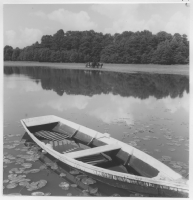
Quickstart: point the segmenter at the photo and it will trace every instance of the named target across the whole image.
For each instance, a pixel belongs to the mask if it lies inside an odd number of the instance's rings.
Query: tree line
[[[136,98],[145,99],[153,96],[158,99],[161,99],[170,96],[171,98],[182,97],[185,90],[189,94],[189,80],[188,76],[177,75],[173,75],[141,73],[132,74],[126,73],[121,73],[115,72],[79,70],[61,69],[55,69],[47,67],[13,67],[6,66],[4,69],[4,74],[8,76],[15,74],[23,75],[28,77],[34,80],[37,84],[41,84],[42,89],[47,90],[52,90],[56,92],[61,97],[64,93],[68,94],[79,95],[92,96],[98,94],[107,94],[111,93],[115,95],[120,95],[123,97],[129,97],[131,96]]]
[[[115,33],[115,35],[99,33],[92,30],[88,31],[69,31],[65,32],[61,29],[54,34],[42,36],[41,41],[33,44],[22,49],[18,48],[14,48],[8,45],[4,46],[4,61],[30,61],[49,62],[76,63],[95,62],[129,64],[163,64],[167,65],[174,64],[185,64],[189,63],[189,42],[187,36],[188,35],[176,33],[173,35],[163,31],[161,31],[155,34],[147,30],[134,32],[129,31],[125,31],[122,33]]]

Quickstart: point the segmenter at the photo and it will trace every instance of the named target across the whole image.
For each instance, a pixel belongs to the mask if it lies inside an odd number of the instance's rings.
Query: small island
[[[65,32],[61,29],[54,34],[42,36],[41,41],[25,47],[21,49],[17,47],[13,48],[12,46],[6,45],[4,48],[4,61],[29,61],[42,62],[65,63],[87,63],[91,62],[96,63],[130,64],[159,64],[164,65],[185,64],[189,64],[189,42],[186,34],[180,35],[182,34],[176,33],[173,35],[164,31],[161,31],[155,34],[147,30],[134,32],[130,31],[125,31],[121,33],[116,33],[113,35],[109,34],[105,34],[91,30],[87,31],[69,31]]]

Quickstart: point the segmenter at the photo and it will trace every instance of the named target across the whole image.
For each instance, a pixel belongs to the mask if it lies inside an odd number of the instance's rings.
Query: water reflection
[[[182,97],[184,91],[189,92],[189,81],[188,77],[179,75],[150,74],[141,73],[133,74],[122,73],[112,72],[90,71],[78,70],[60,69],[56,69],[44,67],[4,67],[4,75],[11,75],[15,74],[20,75],[24,75],[36,80],[36,84],[40,82],[43,89],[46,90],[51,90],[55,91],[58,95],[62,96],[64,93],[69,94],[92,96],[98,94],[107,94],[111,93],[115,95],[120,95],[124,97],[129,97],[131,96],[136,98],[145,99],[151,96],[153,96],[158,99],[169,96],[172,98],[178,97]]]
[[[148,153],[165,163],[173,169],[184,175],[188,174],[189,148],[189,123],[188,119],[189,111],[189,80],[188,76],[155,74],[130,74],[109,72],[57,69],[42,67],[4,67],[4,137],[5,149],[4,154],[12,155],[16,157],[20,146],[17,147],[8,145],[10,141],[10,137],[13,137],[13,141],[17,140],[16,136],[24,134],[24,130],[20,125],[20,119],[25,118],[52,114],[78,123],[103,133],[108,132],[115,138],[138,148],[143,151]],[[58,181],[51,186],[47,186],[48,191],[54,195],[67,196],[67,194],[60,191],[58,185],[62,181],[52,174],[49,176],[41,172],[41,179],[45,179],[49,182]],[[101,188],[99,188],[103,196],[112,196],[105,193],[112,191],[119,194],[110,188],[105,187],[100,183]],[[5,163],[4,174],[6,178],[10,169],[17,167],[12,163]],[[71,195],[79,195],[73,190]],[[12,192],[18,192],[18,190],[13,188]],[[38,180],[40,175],[36,175]],[[25,194],[24,189],[21,194]]]
[[[98,119],[106,123],[122,122],[123,121],[128,125],[132,125],[134,120],[138,118],[139,112],[146,114],[157,110],[159,114],[159,107],[164,106],[171,113],[175,113],[181,109],[188,112],[189,108],[189,96],[187,93],[189,90],[188,77],[179,75],[147,74],[129,74],[109,72],[74,70],[62,69],[55,69],[43,67],[5,67],[4,72],[8,77],[12,75],[12,81],[7,81],[6,88],[13,89],[17,88],[18,93],[40,92],[35,96],[42,97],[42,88],[45,92],[47,90],[54,91],[62,97],[60,98],[53,94],[47,98],[43,97],[43,101],[38,102],[36,106],[40,109],[53,109],[61,113],[68,110],[76,109],[80,111],[82,110],[90,116]],[[23,75],[29,77],[33,81],[27,81],[23,84],[24,79],[17,76],[18,75]]]

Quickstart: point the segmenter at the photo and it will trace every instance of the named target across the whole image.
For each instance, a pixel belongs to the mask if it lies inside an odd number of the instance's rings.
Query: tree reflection
[[[169,96],[172,98],[181,97],[183,96],[183,92],[185,91],[189,94],[189,79],[187,76],[177,75],[160,74],[138,73],[133,74],[112,72],[90,71],[79,70],[61,69],[56,69],[45,67],[4,67],[4,74],[7,75],[17,74],[18,75],[24,75],[30,78],[35,80],[37,84],[40,82],[43,89],[46,90],[51,90],[55,91],[58,95],[62,96],[64,93],[71,94],[90,96],[101,93],[106,94],[111,93],[115,95],[120,95],[124,97],[132,96],[136,98],[145,99],[150,96],[154,96],[158,99]]]

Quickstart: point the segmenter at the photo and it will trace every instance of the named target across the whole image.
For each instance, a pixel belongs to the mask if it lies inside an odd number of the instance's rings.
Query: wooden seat
[[[65,134],[61,134],[56,132],[50,131],[40,130],[42,131],[39,131],[33,134],[36,136],[44,138],[51,141],[61,141],[67,138],[69,138],[69,136]]]
[[[115,144],[109,144],[111,145],[106,145],[97,147],[84,150],[68,153],[65,154],[65,156],[69,156],[68,157],[76,159],[77,158],[89,156],[93,155],[107,152],[115,150],[117,150],[121,149],[121,147]]]

